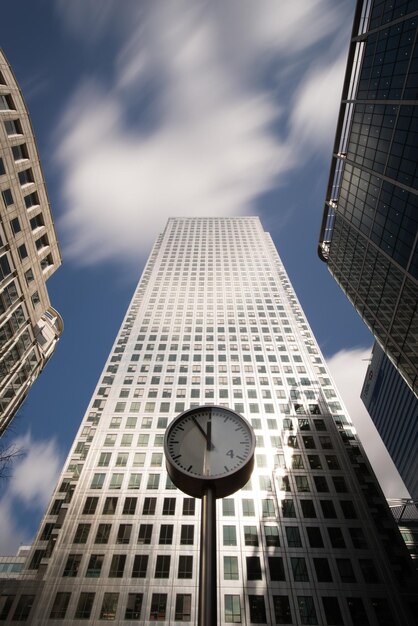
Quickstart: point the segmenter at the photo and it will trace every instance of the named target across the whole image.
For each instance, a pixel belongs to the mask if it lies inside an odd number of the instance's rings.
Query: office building
[[[418,502],[413,500],[405,499],[399,500],[388,500],[389,507],[397,523],[401,533],[401,534],[417,570],[418,568]]]
[[[390,359],[414,392],[418,394],[418,203],[417,198],[418,168],[418,147],[417,19],[417,1],[358,0],[355,17],[334,147],[319,244],[319,255]]]
[[[60,316],[50,303],[45,282],[61,264],[61,259],[35,140],[28,112],[18,85],[4,54],[0,49],[0,290],[0,435],[4,432],[25,398],[31,386],[53,353],[63,326]]]
[[[103,370],[20,578],[2,583],[0,616],[6,624],[25,619],[33,625],[91,623],[111,620],[118,624],[197,623],[200,503],[178,491],[167,476],[162,450],[165,428],[184,409],[209,403],[230,407],[250,420],[257,438],[256,465],[251,481],[236,495],[218,501],[218,624],[291,624],[412,625],[416,588],[415,570],[399,532],[327,370],[326,365],[272,241],[256,217],[235,218],[172,218],[158,237]]]
[[[418,399],[386,356],[380,346],[375,342],[372,358],[367,370],[361,394],[361,398],[367,409],[412,498],[418,501]]]

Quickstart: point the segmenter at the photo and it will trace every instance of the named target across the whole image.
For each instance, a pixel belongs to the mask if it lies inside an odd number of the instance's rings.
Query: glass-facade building
[[[339,117],[319,243],[319,255],[328,265],[330,271],[410,387],[417,393],[418,387],[418,202],[417,198],[418,176],[418,53],[417,40],[418,4],[416,0],[358,0]]]
[[[171,218],[155,244],[96,387],[23,570],[16,578],[0,581],[0,619],[4,624],[28,621],[31,625],[100,624],[107,620],[119,624],[170,624],[197,623],[200,502],[181,493],[167,477],[162,445],[167,424],[184,409],[209,403],[232,408],[250,420],[256,435],[255,469],[250,481],[239,493],[217,502],[218,624],[331,624],[383,626],[416,624],[417,582],[411,559],[344,407],[271,238],[256,217],[235,218]]]
[[[412,498],[418,501],[418,399],[383,352],[379,345],[375,343],[372,354],[372,358],[367,370],[361,394],[361,398],[402,478]]]
[[[24,400],[31,386],[53,353],[63,328],[62,320],[59,314],[50,304],[46,282],[61,264],[60,253],[30,118],[20,90],[12,71],[0,48],[0,293],[0,435],[4,432]]]

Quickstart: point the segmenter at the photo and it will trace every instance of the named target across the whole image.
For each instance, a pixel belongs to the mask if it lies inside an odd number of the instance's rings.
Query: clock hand
[[[207,434],[197,420],[193,415],[192,418],[193,421],[200,431],[207,441],[207,438],[208,440]]]
[[[211,428],[212,424],[210,419],[209,418],[207,425],[207,450],[212,450],[214,446],[213,445],[211,439]]]

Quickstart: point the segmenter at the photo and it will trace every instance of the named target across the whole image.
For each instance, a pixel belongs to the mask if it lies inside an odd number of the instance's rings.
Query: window
[[[175,611],[175,620],[186,621],[191,621],[191,594],[176,594]]]
[[[140,555],[135,555],[134,560],[132,572],[132,578],[145,578],[147,574],[147,569],[149,556],[142,554]]]
[[[365,626],[369,626],[369,621],[363,602],[361,598],[353,597],[348,597],[347,602],[353,624],[361,624]]]
[[[353,545],[355,548],[360,549],[367,549],[368,545],[363,532],[361,528],[349,528],[349,531]]]
[[[359,563],[362,574],[365,582],[372,584],[379,583],[380,581],[377,571],[372,560],[370,559],[359,559]]]
[[[239,580],[238,567],[238,558],[234,556],[223,556],[224,570],[224,580]]]
[[[23,244],[18,247],[18,250],[21,261],[28,257],[28,254],[27,249],[25,244]]]
[[[100,576],[104,560],[104,554],[92,554],[90,557],[86,572],[86,577],[99,578]]]
[[[260,562],[260,558],[255,556],[246,557],[247,571],[247,580],[261,580],[262,578],[261,566]]]
[[[262,499],[262,514],[263,518],[274,517],[275,515],[275,510],[274,503],[273,499]]]
[[[248,595],[249,600],[250,620],[253,623],[261,623],[263,624],[267,623],[264,596],[260,595]]]
[[[290,547],[302,547],[302,543],[299,528],[297,527],[285,527],[285,529],[288,545]]]
[[[118,501],[118,497],[106,497],[103,509],[103,514],[113,515],[116,511]]]
[[[268,557],[268,561],[270,576],[271,581],[285,581],[285,573],[284,568],[283,561],[282,557]]]
[[[294,518],[296,517],[296,512],[293,500],[282,500],[282,513],[283,517],[287,517]]]
[[[149,474],[148,477],[147,485],[147,489],[152,490],[156,490],[159,488],[160,476],[159,474]]]
[[[14,202],[12,193],[10,189],[4,189],[2,192],[3,201],[6,207],[7,207],[13,204]]]
[[[339,605],[338,598],[329,596],[325,597],[322,597],[322,601],[328,625],[335,625],[339,626],[344,624]],[[356,622],[359,623],[365,623],[363,622]]]
[[[102,473],[97,473],[93,475],[92,482],[90,488],[93,489],[101,489],[103,486],[106,474]]]
[[[146,455],[145,453],[135,453],[134,455],[133,466],[136,467],[143,467],[145,463],[145,459]]]
[[[22,594],[20,597],[12,618],[12,621],[26,621],[28,618],[35,599],[35,595]]]
[[[77,619],[89,619],[90,617],[94,601],[95,593],[91,592],[81,592],[78,603],[75,613],[74,618]]]
[[[321,533],[320,528],[316,527],[307,527],[306,529],[308,537],[310,547],[316,548],[320,548],[324,547],[324,545]]]
[[[195,499],[193,498],[184,498],[183,503],[183,515],[194,515],[195,513]],[[175,504],[175,498],[171,499],[174,500],[174,506]],[[225,502],[225,500],[222,501]]]
[[[164,621],[166,617],[167,594],[159,593],[153,593],[152,596],[150,614],[150,618],[148,618],[152,621]]]
[[[298,492],[309,492],[310,490],[309,484],[307,476],[295,476],[296,487]]]
[[[126,467],[128,459],[128,453],[119,453],[117,456],[116,463],[116,467]]]
[[[314,476],[314,481],[317,492],[329,492],[329,489],[326,477],[324,476]]]
[[[310,596],[297,596],[297,600],[300,617],[302,625],[314,625],[318,624],[313,598]]]
[[[66,617],[66,613],[68,606],[70,600],[71,594],[70,592],[57,592],[51,611],[49,618],[52,619],[63,619]],[[2,619],[2,616],[0,616],[0,619]]]
[[[347,583],[355,583],[356,580],[353,568],[350,559],[337,558],[336,560],[337,566],[340,576],[342,582]]]
[[[111,453],[105,452],[103,453],[101,453],[99,458],[98,465],[100,467],[105,467],[109,466],[110,461],[112,456]]]
[[[6,172],[3,160],[0,156],[0,176],[3,175],[5,175]]]
[[[193,557],[191,556],[182,555],[179,557],[178,572],[178,579],[191,579],[193,574]]]
[[[244,537],[245,545],[248,546],[258,546],[259,544],[257,528],[256,526],[244,526]]]
[[[15,235],[20,232],[21,232],[21,227],[19,219],[16,217],[11,220],[10,223],[12,230]]]
[[[340,501],[340,505],[344,516],[347,519],[356,519],[357,517],[356,511],[354,505],[352,501]]]
[[[82,523],[80,523],[77,528],[73,541],[73,543],[77,543],[82,544],[86,543],[89,533],[91,526],[90,524]]]
[[[140,620],[143,600],[143,593],[129,593],[128,595],[125,613],[125,620]]]
[[[63,573],[63,577],[77,577],[79,569],[82,557],[82,554],[70,554],[67,559],[67,561]]]
[[[0,620],[6,620],[8,616],[15,597],[14,595],[10,595],[2,594],[0,597]]]
[[[305,518],[316,518],[316,513],[313,501],[311,500],[300,500],[301,507],[303,516]]]
[[[143,508],[143,512],[142,510],[143,515],[154,515],[155,513],[156,507],[156,503],[157,499],[155,498],[145,498],[144,501]]]
[[[345,548],[346,546],[342,532],[341,528],[335,527],[330,527],[327,529],[328,533],[332,547],[335,548]]]
[[[140,487],[142,475],[138,473],[131,473],[129,477],[128,489],[139,489]]]
[[[241,610],[240,595],[235,595],[225,594],[224,599],[224,618],[226,623],[241,623]]]
[[[171,557],[170,555],[158,555],[156,561],[155,574],[155,578],[169,578],[169,574]]]
[[[243,499],[242,502],[242,506],[243,516],[254,516],[255,514],[254,501],[250,499]]]
[[[336,518],[337,516],[333,502],[330,500],[320,500],[320,503],[322,511],[324,518],[330,519],[332,518]]]
[[[116,543],[119,544],[129,544],[132,530],[132,524],[120,524],[119,527],[116,539]]]
[[[309,463],[311,469],[322,469],[320,458],[318,455],[308,455],[308,459]]]
[[[173,532],[173,528],[174,528],[172,524],[162,524],[160,528],[159,543],[161,545],[170,545],[172,544]]]
[[[279,547],[280,543],[278,529],[276,526],[265,526],[264,529],[266,544],[269,547]]]
[[[318,582],[331,582],[333,581],[330,568],[329,566],[328,559],[324,558],[313,558],[314,565]]]
[[[226,546],[236,546],[237,544],[236,533],[236,527],[234,526],[225,526],[224,524],[223,529],[223,545]]]
[[[152,524],[141,524],[139,528],[138,539],[138,544],[147,545],[151,543],[152,533],[153,528]]]
[[[288,596],[284,595],[273,595],[273,604],[275,619],[276,624],[292,624],[292,619],[290,605]]]
[[[23,144],[12,146],[12,152],[13,158],[15,162],[22,160],[28,159],[28,152],[26,144],[23,143]]]
[[[175,515],[176,498],[164,498],[163,503],[163,507],[162,514],[165,515]],[[185,514],[184,512],[183,510],[183,514]]]
[[[14,110],[15,108],[12,98],[10,94],[6,94],[4,95],[0,95],[0,110]]]
[[[121,473],[115,473],[111,475],[111,480],[109,485],[109,489],[121,489],[122,484],[124,475]]]
[[[111,524],[99,524],[96,535],[95,542],[97,544],[107,544],[109,539],[111,528]]]
[[[325,455],[325,459],[327,464],[328,469],[333,470],[339,470],[340,466],[337,457],[333,455]]]
[[[114,554],[111,563],[109,571],[109,578],[122,578],[123,576],[126,560],[126,554]]]

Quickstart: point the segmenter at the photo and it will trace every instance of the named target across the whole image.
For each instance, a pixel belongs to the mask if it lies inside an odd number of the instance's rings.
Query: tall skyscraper
[[[31,386],[52,354],[63,328],[61,317],[51,305],[45,282],[61,264],[61,259],[33,131],[27,110],[18,85],[4,54],[0,49],[0,189],[1,193],[0,208],[0,435],[4,432],[25,398]]]
[[[411,560],[350,421],[332,383],[326,365],[272,241],[256,217],[235,218],[172,218],[155,244],[90,403],[25,566],[19,578],[1,582],[0,617],[5,623],[28,620],[32,625],[90,623],[112,620],[116,623],[196,623],[198,578],[200,503],[177,490],[166,474],[162,448],[165,428],[176,415],[190,407],[212,403],[229,407],[249,418],[257,437],[256,466],[250,482],[237,494],[218,502],[218,624],[283,624],[414,625],[413,611],[416,606],[416,579]]]
[[[386,356],[380,346],[376,343],[373,349],[372,358],[367,370],[361,394],[361,398],[366,407],[412,498],[418,501],[418,399]]]
[[[391,360],[412,389],[418,395],[418,189],[417,67],[417,4],[415,0],[395,2],[380,0],[358,0],[353,29],[319,243],[319,255]]]

